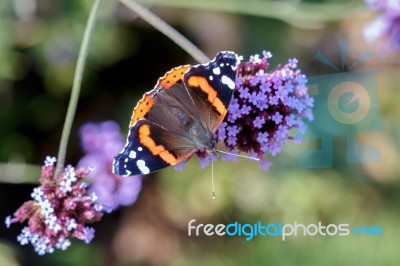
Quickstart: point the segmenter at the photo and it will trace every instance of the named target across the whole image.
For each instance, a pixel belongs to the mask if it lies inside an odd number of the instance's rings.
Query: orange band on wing
[[[191,76],[187,81],[190,86],[196,87],[200,87],[202,91],[206,93],[208,96],[208,100],[216,109],[221,115],[224,118],[227,112],[227,109],[221,101],[217,96],[217,93],[207,81],[206,78],[198,76]]]
[[[141,125],[139,128],[139,140],[141,144],[148,148],[153,155],[158,155],[166,162],[171,165],[173,165],[177,163],[177,159],[175,158],[173,154],[166,150],[164,146],[162,145],[157,145],[154,141],[150,136],[150,126],[145,124],[146,125]]]
[[[184,74],[190,67],[190,65],[185,65],[178,67],[174,68],[168,72],[162,77],[158,81],[154,89],[146,93],[136,106],[133,111],[129,127],[132,127],[135,122],[140,119],[144,117],[149,111],[151,107],[154,103],[154,99],[152,95],[154,91],[160,89],[160,87],[163,89],[167,89],[174,85],[180,80],[181,80]]]
[[[154,103],[154,99],[149,94],[145,94],[143,98],[139,101],[132,114],[130,123],[129,127],[133,127],[131,126],[138,120],[144,117],[146,113],[150,110],[151,107]]]
[[[190,67],[190,65],[184,65],[182,66],[181,66],[174,68],[165,74],[164,77],[160,78],[156,86],[157,87],[161,85],[163,87],[167,89],[178,82],[180,79],[181,81],[184,74]]]

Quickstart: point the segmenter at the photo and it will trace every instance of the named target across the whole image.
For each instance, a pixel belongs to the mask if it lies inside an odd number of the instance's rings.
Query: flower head
[[[313,117],[311,109],[313,105],[313,100],[308,94],[306,84],[308,78],[297,69],[298,59],[290,59],[286,65],[280,66],[268,73],[269,64],[267,59],[273,56],[270,52],[264,52],[263,56],[257,55],[251,56],[249,61],[241,63],[238,67],[234,95],[228,110],[228,114],[218,130],[217,138],[223,141],[228,151],[235,151],[244,152],[256,157],[260,160],[260,166],[267,170],[271,164],[263,158],[266,153],[274,156],[280,152],[284,143],[289,139],[295,139],[298,143],[306,130],[304,119],[311,121]]]
[[[85,224],[92,222],[99,221],[102,217],[104,213],[104,207],[97,202],[95,198],[91,197],[83,180],[88,175],[88,171],[83,168],[76,169],[71,166],[67,166],[64,171],[53,181],[55,157],[47,157],[41,171],[40,186],[35,188],[31,194],[32,199],[26,202],[11,216],[6,217],[5,223],[8,228],[12,223],[28,221],[28,225],[23,228],[20,234],[17,238],[21,245],[32,244],[36,252],[40,255],[51,253],[56,249],[66,250],[71,244],[69,238],[77,238],[83,240],[87,243],[87,239],[92,239],[94,235],[94,229],[90,227],[85,227]]]
[[[134,176],[122,177],[112,173],[112,164],[114,155],[120,151],[124,145],[123,141],[123,137],[120,132],[119,127],[116,122],[110,121],[98,123],[87,123],[82,126],[80,130],[80,136],[82,148],[86,155],[80,160],[79,165],[85,167],[90,167],[92,170],[88,177],[91,182],[90,192],[94,192],[98,198],[98,202],[108,207],[113,210],[121,205],[129,205],[135,202],[141,189],[141,176]]]
[[[376,11],[379,15],[375,19],[368,23],[364,29],[364,36],[367,42],[377,42],[379,46],[381,55],[385,55],[389,54],[390,50],[395,49],[400,50],[400,2],[395,0],[365,0],[366,4],[372,11]]]

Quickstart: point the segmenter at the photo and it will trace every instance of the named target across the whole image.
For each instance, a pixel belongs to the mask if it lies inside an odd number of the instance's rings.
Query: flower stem
[[[122,3],[154,27],[172,40],[188,53],[196,60],[200,63],[204,63],[210,60],[205,54],[185,37],[156,15],[135,0],[120,0],[121,4]]]
[[[66,153],[67,146],[72,124],[74,119],[75,114],[80,92],[82,82],[82,78],[87,56],[90,38],[92,32],[95,25],[96,18],[102,2],[102,0],[95,0],[95,1],[91,9],[89,17],[86,26],[78,57],[74,77],[72,90],[67,112],[62,133],[57,159],[58,159],[55,172],[53,178],[55,181],[64,165]]]
[[[319,3],[317,2],[295,1],[251,0],[244,1],[230,0],[204,0],[200,1],[196,0],[141,0],[141,2],[165,7],[205,10],[224,12],[280,19],[294,26],[299,26],[299,22],[332,22],[341,20],[352,12],[363,7],[362,1],[336,1]]]
[[[4,183],[15,184],[38,184],[38,176],[40,173],[41,167],[37,165],[28,164],[26,163],[11,162],[7,163],[0,163],[0,182]]]

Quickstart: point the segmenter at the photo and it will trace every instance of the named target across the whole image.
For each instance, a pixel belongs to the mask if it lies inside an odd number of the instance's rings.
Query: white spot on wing
[[[219,67],[215,67],[213,70],[213,72],[215,75],[219,75],[221,72],[220,73],[220,68]]]
[[[137,166],[141,172],[142,174],[146,174],[150,173],[150,171],[148,167],[146,165],[144,160],[139,160],[136,162]]]
[[[144,149],[142,147],[138,147],[138,151],[142,151]]]
[[[133,159],[136,158],[136,152],[134,151],[130,151],[129,156],[129,158]]]
[[[128,162],[128,158],[124,158],[126,159],[123,161]]]
[[[123,176],[130,176],[131,175],[131,171],[127,170],[126,171],[126,175]]]
[[[231,80],[228,76],[224,75],[224,77],[223,75],[221,81],[224,85],[225,83],[230,89],[234,89],[235,88],[235,84],[232,79]]]
[[[210,75],[209,78],[209,80],[213,80],[213,76]]]

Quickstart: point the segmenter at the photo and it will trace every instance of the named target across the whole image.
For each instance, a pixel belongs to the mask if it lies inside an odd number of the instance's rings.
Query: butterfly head
[[[199,151],[204,152],[208,154],[215,154],[216,148],[216,140],[211,131],[209,131],[200,125],[200,123],[195,123],[191,129],[189,130],[189,134],[191,139],[193,142],[193,146]]]

